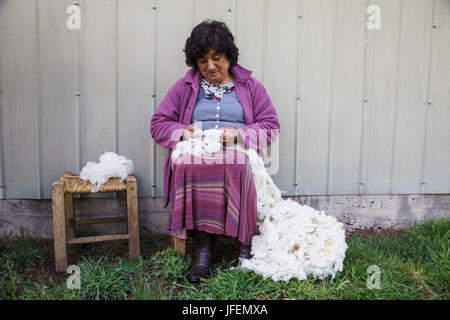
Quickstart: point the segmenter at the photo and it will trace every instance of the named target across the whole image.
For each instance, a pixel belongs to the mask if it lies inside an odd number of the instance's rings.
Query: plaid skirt
[[[224,151],[198,156],[187,154],[179,157],[176,161],[171,163],[172,175],[170,191],[171,212],[168,220],[167,229],[170,230],[170,235],[184,240],[186,239],[186,230],[194,229],[214,234],[234,237],[243,244],[250,245],[253,236],[259,234],[257,226],[257,196],[252,171],[246,154],[235,150],[226,152]]]

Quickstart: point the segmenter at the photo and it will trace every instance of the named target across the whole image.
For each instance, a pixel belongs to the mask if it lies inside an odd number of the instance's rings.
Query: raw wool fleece
[[[265,168],[262,158],[252,149],[245,150],[237,144],[231,147],[247,154],[254,178],[257,195],[258,221],[257,222],[260,234],[253,237],[252,242],[252,259],[240,259],[241,265],[244,270],[250,270],[260,274],[265,278],[271,278],[275,281],[287,281],[293,277],[304,281],[309,274],[315,278],[323,279],[330,276],[334,278],[337,272],[343,271],[343,263],[347,246],[345,239],[345,230],[343,224],[335,218],[308,206],[304,206],[290,199],[282,199],[280,190],[276,186]],[[173,162],[184,153],[192,153],[198,155],[220,151],[222,144],[218,141],[222,131],[217,129],[211,129],[202,132],[202,138],[181,141],[177,144],[172,153]]]
[[[134,173],[134,169],[133,162],[125,157],[117,154],[113,152],[105,152],[99,159],[100,163],[91,162],[87,162],[80,172],[80,179],[87,181],[88,180],[95,186],[91,191],[94,193],[99,191],[102,184],[106,182],[109,178],[114,177],[119,177],[123,180],[125,180],[129,174]]]

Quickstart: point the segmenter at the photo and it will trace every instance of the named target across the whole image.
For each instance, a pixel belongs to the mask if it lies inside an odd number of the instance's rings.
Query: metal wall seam
[[[115,62],[114,65],[115,71],[114,69],[115,77],[115,122],[114,120],[115,126],[115,152],[120,155],[119,144],[119,72],[118,68],[119,60],[119,33],[118,31],[119,27],[118,0],[114,0],[115,12],[115,18],[116,24],[115,22],[114,37],[115,47],[114,58]]]
[[[393,124],[394,122],[393,139],[391,157],[391,161],[390,184],[390,194],[393,194],[394,174],[395,170],[394,166],[395,162],[395,153],[397,141],[397,136],[396,131],[398,121],[397,117],[398,111],[398,95],[399,89],[398,91],[399,85],[399,69],[400,63],[398,63],[400,58],[401,51],[402,37],[403,10],[403,6],[404,2],[401,0],[400,3],[399,17],[398,44],[397,54],[396,61],[397,59],[396,69],[396,76],[394,97],[394,101]]]
[[[296,90],[296,95],[295,99],[296,103],[295,112],[295,124],[294,147],[295,148],[294,155],[295,156],[293,172],[295,177],[294,178],[294,195],[300,195],[302,190],[299,179],[300,175],[299,169],[302,166],[299,164],[300,158],[299,151],[300,153],[300,138],[299,140],[300,131],[299,133],[300,122],[299,118],[301,114],[300,109],[302,105],[301,98],[303,91],[300,87],[304,82],[303,76],[304,72],[302,72],[303,64],[303,54],[302,45],[300,45],[304,42],[299,40],[303,38],[303,21],[304,1],[300,0],[297,3],[297,12],[296,19],[297,17],[296,44]]]
[[[81,140],[82,142],[81,123],[82,119],[81,114],[81,104],[80,100],[81,82],[82,67],[81,63],[82,59],[81,54],[82,51],[80,47],[82,46],[82,40],[80,30],[73,30],[76,32],[75,51],[75,59],[76,69],[75,81],[76,87],[75,98],[75,102],[76,128],[77,134],[76,138],[77,150],[78,164],[77,169],[80,173],[83,166],[82,157],[82,147]],[[84,6],[80,6],[79,1],[75,1],[80,8],[80,13],[81,17],[84,17]],[[83,23],[83,21],[80,22]]]
[[[157,107],[157,103],[156,92],[157,83],[156,79],[157,75],[156,68],[156,61],[157,61],[156,57],[157,49],[156,51],[157,41],[157,9],[156,0],[154,0],[153,3],[152,9],[154,17],[154,29],[153,27],[154,32],[153,55],[152,54],[153,63],[151,64],[154,69],[149,71],[153,72],[152,95],[152,108],[153,106],[152,114],[156,113]],[[151,148],[150,153],[151,151],[151,159],[153,159],[152,167],[151,172],[151,197],[156,197],[156,172],[157,160],[156,147],[156,143],[154,139],[152,139]]]
[[[331,161],[331,157],[332,129],[331,131],[332,126],[333,114],[335,90],[336,61],[336,44],[337,36],[336,32],[337,22],[337,1],[333,1],[333,7],[332,40],[331,58],[330,69],[330,74],[329,111],[329,115],[328,129],[329,127],[328,135],[327,158],[327,165],[326,172],[327,179],[326,194],[329,194],[330,188],[330,179],[331,175],[330,173]]]
[[[373,86],[374,48],[374,41],[376,29],[370,31],[366,24],[365,27],[364,61],[363,78],[363,90],[361,99],[362,113],[362,119],[360,149],[360,163],[359,194],[363,194],[367,193],[368,167],[370,149],[371,117],[373,90]],[[367,0],[367,8],[371,5],[375,5],[375,0]]]
[[[4,140],[3,142],[4,136],[5,136],[3,131],[4,129],[2,112],[3,108],[2,101],[2,97],[3,93],[2,89],[1,76],[0,78],[0,199],[5,199],[5,192],[4,171],[4,158],[3,160],[4,150],[3,152]],[[1,63],[0,65],[0,76],[2,71],[1,68]]]
[[[2,77],[1,78],[2,70],[2,65],[0,62],[0,199],[4,199],[6,198],[5,191],[5,187],[4,174],[5,170],[4,165],[4,152],[3,147],[5,143],[4,138],[5,137],[2,111],[4,107],[2,98],[4,93],[3,94],[2,87],[3,85],[1,81]],[[0,26],[1,28],[1,23]]]
[[[120,155],[119,144],[119,73],[118,69],[119,59],[119,31],[118,33],[119,25],[118,2],[118,0],[115,0],[114,3],[115,8],[114,12],[115,16],[114,39],[115,44],[114,49],[114,69],[115,81],[114,85],[115,89],[115,117],[114,121],[115,129],[115,152]],[[119,198],[118,192],[113,192],[113,198],[115,199]]]
[[[426,164],[428,160],[427,154],[428,149],[427,148],[428,144],[429,132],[431,129],[432,122],[429,119],[430,108],[432,107],[432,95],[431,91],[435,86],[436,64],[436,60],[435,55],[437,51],[436,28],[438,24],[438,20],[436,12],[440,12],[438,7],[436,11],[436,6],[440,7],[436,4],[436,0],[433,0],[433,4],[430,31],[430,46],[428,66],[427,85],[426,100],[424,103],[425,110],[424,129],[423,145],[421,187],[422,194],[425,194],[425,190],[427,182],[429,182],[427,168]]]
[[[34,57],[35,64],[34,65],[35,96],[36,118],[36,135],[37,139],[36,143],[37,163],[37,182],[38,192],[37,190],[38,199],[43,199],[44,195],[43,194],[44,187],[41,186],[43,173],[41,145],[42,137],[41,126],[42,128],[41,109],[41,100],[40,71],[39,65],[40,61],[40,55],[39,26],[38,1],[34,0],[33,4],[34,26],[35,26],[34,35],[35,44],[34,48],[35,52]]]
[[[228,18],[228,25],[230,26],[232,34],[236,37],[237,33],[237,0],[229,0],[229,4],[228,13],[229,11]]]
[[[79,140],[80,144],[79,153],[79,166],[80,171],[87,159],[87,152],[85,142],[85,138],[83,133],[86,131],[86,92],[87,90],[85,82],[86,82],[85,54],[86,46],[86,27],[83,27],[83,20],[80,21],[82,26],[79,31],[78,46],[78,56],[79,74],[78,93],[77,98],[78,98],[79,132]],[[87,15],[85,1],[83,0],[79,0],[80,11],[80,15],[86,20]],[[81,195],[79,196],[82,198],[85,196]]]
[[[77,32],[77,50],[76,54],[77,64],[77,87],[76,98],[78,122],[78,137],[77,137],[79,145],[78,150],[78,170],[80,173],[87,158],[87,152],[85,144],[83,132],[86,132],[86,93],[87,89],[85,83],[86,79],[85,66],[85,56],[86,28],[83,26],[87,16],[85,0],[78,0],[80,1],[75,1],[80,8],[81,24],[81,28]],[[79,194],[75,194],[74,197],[83,199],[88,197],[88,195]]]
[[[268,0],[264,0],[264,20],[263,18],[264,24],[263,31],[264,35],[263,40],[263,55],[261,73],[261,81],[265,86],[266,84],[266,74],[268,62],[267,58],[268,54]]]

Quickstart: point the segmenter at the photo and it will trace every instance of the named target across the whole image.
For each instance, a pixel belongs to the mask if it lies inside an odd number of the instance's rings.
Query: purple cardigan
[[[198,93],[201,76],[199,71],[191,68],[184,77],[180,78],[169,90],[152,117],[150,127],[150,133],[157,144],[170,149],[165,162],[164,173],[164,207],[166,207],[169,201],[170,184],[172,175],[170,163],[172,149],[182,137],[184,128],[190,124]],[[239,65],[231,67],[230,71],[234,76],[234,81],[238,98],[244,110],[246,125],[238,128],[240,139],[245,142],[245,148],[252,147],[258,151],[274,142],[279,133],[280,127],[278,117],[270,98],[262,84],[256,79],[250,76],[252,72]]]

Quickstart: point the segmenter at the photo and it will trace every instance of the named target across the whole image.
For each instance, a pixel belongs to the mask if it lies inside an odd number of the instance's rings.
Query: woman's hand
[[[221,140],[223,144],[223,145],[232,144],[237,142],[237,138],[239,134],[238,131],[238,129],[234,127],[220,127],[217,129],[222,130],[223,130],[223,132],[221,136]]]
[[[192,138],[201,138],[200,129],[199,129],[193,125],[189,125],[184,129],[183,134],[183,140],[188,140]]]

